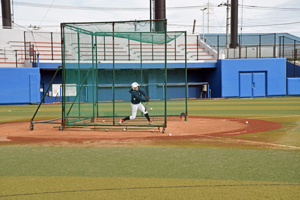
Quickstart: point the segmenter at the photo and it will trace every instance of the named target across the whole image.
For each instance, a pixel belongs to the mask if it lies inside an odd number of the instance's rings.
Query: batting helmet
[[[134,91],[134,88],[138,87],[140,85],[136,82],[133,82],[131,85],[131,87]]]

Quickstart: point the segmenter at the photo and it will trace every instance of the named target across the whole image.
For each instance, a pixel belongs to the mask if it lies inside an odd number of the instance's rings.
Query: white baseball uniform
[[[132,104],[131,102],[132,114],[130,117],[130,120],[135,119],[137,114],[137,110],[141,110],[140,111],[144,113],[142,114],[147,114],[147,111],[145,111],[145,108],[143,104],[142,103],[136,104]]]

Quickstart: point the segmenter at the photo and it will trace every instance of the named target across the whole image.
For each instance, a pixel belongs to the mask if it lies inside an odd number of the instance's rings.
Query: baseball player
[[[131,85],[131,90],[128,92],[131,93],[131,101],[132,115],[130,116],[128,116],[122,119],[121,118],[119,122],[121,125],[124,121],[128,120],[132,120],[136,118],[137,110],[139,110],[142,112],[143,112],[149,123],[150,124],[152,124],[152,122],[147,111],[145,111],[145,108],[141,102],[145,102],[149,101],[150,98],[149,98],[144,90],[140,89],[139,85],[137,82],[133,82]]]

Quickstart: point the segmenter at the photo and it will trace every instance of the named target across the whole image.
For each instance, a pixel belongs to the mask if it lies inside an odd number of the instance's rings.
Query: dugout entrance
[[[166,20],[143,20],[141,21],[101,22],[77,23],[62,23],[61,28],[62,50],[62,113],[60,130],[70,127],[81,127],[92,126],[95,128],[106,128],[124,126],[126,128],[140,127],[151,128],[155,127],[162,128],[163,132],[167,126],[167,119],[171,116],[184,116],[187,121],[187,66],[186,45],[183,66],[182,65],[183,73],[176,74],[177,80],[168,80],[168,71],[173,69],[168,69],[167,62],[170,55],[170,47],[176,46],[176,39],[180,37],[183,38],[182,43],[186,44],[186,36],[186,32],[167,32]],[[154,124],[149,125],[141,113],[138,113],[138,117],[123,124],[118,124],[120,118],[131,115],[130,96],[129,90],[132,82],[138,82],[151,99],[150,99],[148,112]],[[168,90],[174,90],[174,85],[179,80],[183,84],[175,88],[176,92],[180,94],[178,99],[172,99],[176,106],[168,107]]]

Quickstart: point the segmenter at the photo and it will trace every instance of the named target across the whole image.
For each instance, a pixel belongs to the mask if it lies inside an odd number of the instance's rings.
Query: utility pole
[[[211,3],[209,3],[209,0],[207,4],[206,2],[207,13],[208,17],[207,22],[208,20],[207,29],[207,30],[209,34],[210,22],[210,14],[212,14],[214,13],[209,11],[213,11],[213,8],[209,8],[214,5]]]
[[[12,28],[11,11],[10,0],[1,0],[2,12],[2,23],[3,29],[10,29]]]
[[[227,12],[226,19],[226,47],[228,50],[229,46],[229,31],[230,21],[229,23],[230,17],[230,9],[229,0],[227,0],[226,11],[227,11],[226,14]]]
[[[155,16],[155,20],[166,19],[166,5],[165,0],[154,0],[155,15],[153,16]],[[165,29],[165,25],[163,21],[156,21],[155,24],[155,31],[157,32],[166,31]]]
[[[150,31],[153,32],[153,21],[152,23],[153,17],[153,12],[154,14],[153,7],[154,7],[153,4],[153,0],[150,0]]]
[[[231,0],[231,31],[231,39],[230,48],[237,48],[238,46],[238,40],[237,42],[238,36],[238,0]]]

